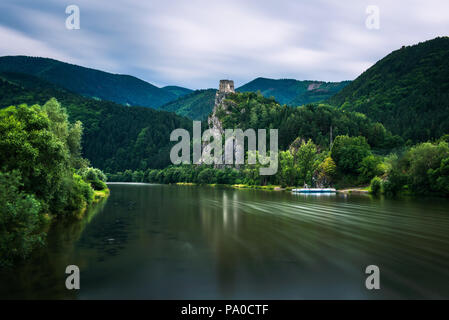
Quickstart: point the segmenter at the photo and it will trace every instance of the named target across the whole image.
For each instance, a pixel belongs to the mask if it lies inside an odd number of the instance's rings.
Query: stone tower
[[[234,88],[234,84],[233,80],[220,80],[219,85],[219,92],[222,93],[233,93],[235,92]]]

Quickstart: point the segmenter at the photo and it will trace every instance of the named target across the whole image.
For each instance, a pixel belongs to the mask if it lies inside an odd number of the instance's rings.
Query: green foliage
[[[239,93],[229,95],[224,102],[224,107],[217,112],[217,116],[222,122],[224,128],[240,128],[244,130],[251,128],[256,129],[261,128],[270,129],[279,129],[279,149],[284,150],[288,149],[291,143],[298,137],[306,140],[311,139],[323,149],[328,147],[330,143],[330,128],[332,127],[333,135],[364,136],[373,148],[386,149],[402,144],[401,139],[393,136],[378,123],[374,123],[362,114],[351,112],[343,112],[328,105],[318,104],[294,108],[280,105],[274,100],[255,93]]]
[[[177,86],[166,86],[162,88],[162,89],[169,92],[173,94],[178,98],[193,92],[193,90]]]
[[[337,168],[335,163],[333,159],[329,156],[327,156],[318,166],[316,174],[317,178],[317,184],[321,186],[328,186],[332,183],[335,176],[337,172]]]
[[[381,192],[382,185],[382,181],[379,177],[375,177],[371,179],[370,185],[371,193],[375,195],[379,195]]]
[[[382,174],[381,162],[380,158],[371,154],[367,156],[361,161],[359,168],[357,170],[359,174],[359,179],[360,183],[364,183],[369,181],[374,177]]]
[[[177,98],[178,94],[173,92],[170,88],[162,89],[137,78],[127,75],[118,75],[74,65],[51,59],[35,57],[17,56],[0,57],[0,72],[11,72],[27,74],[34,76],[81,95],[98,99],[111,101],[125,105],[135,105],[156,108],[164,104]]]
[[[205,90],[197,90],[191,93],[182,96],[176,100],[170,102],[158,108],[165,111],[174,112],[179,115],[187,117],[194,120],[205,120],[211,112],[214,106],[216,90],[214,89],[209,89]]]
[[[51,84],[34,77],[21,74],[0,74],[0,107],[23,103],[45,103],[54,96],[67,110],[69,118],[74,124],[69,125],[68,147],[74,156],[69,160],[77,168],[89,163],[79,163],[81,158],[77,152],[79,146],[74,143],[83,131],[82,152],[94,167],[100,168],[107,172],[115,172],[130,169],[134,170],[139,169],[144,171],[147,167],[162,168],[170,164],[169,154],[172,144],[169,138],[169,133],[177,128],[185,128],[189,130],[193,123],[189,120],[169,113],[141,107],[126,107],[110,102],[91,99],[66,91]]]
[[[61,202],[59,190],[66,176],[71,175],[69,163],[70,155],[63,139],[56,135],[55,127],[50,126],[50,121],[46,113],[38,106],[29,107],[22,105],[18,107],[10,107],[0,111],[0,163],[5,171],[19,170],[24,185],[23,190],[28,194],[34,194],[39,199],[43,201],[46,206]]]
[[[308,185],[312,185],[312,177],[316,169],[317,149],[315,144],[310,139],[307,143],[303,142],[299,149],[294,154],[299,173],[298,177],[300,185],[304,183]]]
[[[94,190],[102,190],[107,189],[107,184],[106,186],[105,181],[107,181],[107,177],[100,169],[89,167],[85,167],[78,170],[77,174],[81,176],[83,180],[87,182],[91,185]]]
[[[205,169],[201,171],[198,175],[198,183],[203,184],[212,184],[216,183],[216,179],[214,169],[210,168],[205,168]]]
[[[375,64],[328,101],[346,111],[355,111],[363,113],[375,121],[379,121],[394,134],[402,136],[406,140],[410,139],[413,143],[435,139],[449,132],[449,38],[444,36],[412,46],[407,46],[393,52]]]
[[[347,85],[350,81],[336,82],[308,81],[300,81],[293,79],[281,79],[277,80],[264,78],[257,78],[235,90],[239,92],[259,92],[264,96],[268,98],[273,97],[282,104],[286,104],[292,106],[298,106],[320,101],[325,100],[338,92]]]
[[[354,174],[358,172],[361,167],[361,164],[364,159],[369,156],[371,152],[370,147],[366,141],[364,137],[337,136],[334,141],[331,150],[331,156],[340,170],[345,173]],[[360,169],[363,171],[365,169]]]
[[[40,225],[47,213],[57,217],[79,217],[93,200],[94,193],[90,184],[96,187],[101,183],[101,189],[106,189],[105,185],[100,179],[105,179],[105,175],[97,169],[81,167],[77,170],[85,175],[86,180],[80,175],[74,173],[77,165],[84,165],[87,161],[81,157],[80,147],[81,143],[82,127],[80,123],[71,124],[65,111],[56,100],[52,99],[42,107],[36,105],[29,107],[25,105],[13,106],[0,110],[0,167],[2,171],[0,175],[0,249],[2,264],[13,263],[15,259],[27,257],[36,244],[43,242],[45,234],[40,230]]]
[[[92,203],[94,194],[91,185],[87,182],[83,180],[81,176],[74,174],[72,179],[64,189],[67,193],[66,204],[64,208],[65,212],[70,213],[75,216],[79,214],[88,205]]]
[[[15,170],[10,172],[0,172],[0,267],[11,266],[16,259],[26,258],[37,245],[42,244],[45,233],[40,230],[41,222],[39,215],[41,208],[40,202],[34,196],[21,191],[23,185],[20,180],[20,173]]]
[[[449,157],[445,157],[441,162],[440,167],[436,169],[429,169],[428,173],[430,181],[435,187],[435,189],[442,193],[446,195],[449,195]]]
[[[413,193],[422,194],[427,194],[431,193],[445,195],[449,195],[449,146],[447,142],[443,141],[437,143],[420,143],[406,151],[402,156],[392,161],[391,166],[388,172],[388,178],[384,185],[384,191],[392,194],[396,194],[402,191],[408,190]]]

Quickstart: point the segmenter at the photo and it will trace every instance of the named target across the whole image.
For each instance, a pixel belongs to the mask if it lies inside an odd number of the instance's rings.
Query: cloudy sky
[[[67,0],[0,0],[0,55],[26,55],[47,57],[115,73],[131,74],[159,86],[168,85],[178,85],[193,88],[217,87],[219,79],[227,78],[236,80],[236,87],[257,77],[286,78],[333,81],[353,79],[385,55],[395,49],[439,36],[449,35],[449,0],[406,1],[354,0],[350,1],[326,0],[303,1],[295,0],[162,0]],[[77,5],[80,10],[80,30],[67,30],[65,22],[68,16],[65,12],[67,5]],[[367,14],[366,9],[370,4],[379,7],[380,29],[370,29],[366,27]]]

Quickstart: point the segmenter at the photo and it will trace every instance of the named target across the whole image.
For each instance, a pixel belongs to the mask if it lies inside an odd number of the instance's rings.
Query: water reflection
[[[68,298],[147,298],[151,299],[280,298],[449,298],[449,222],[448,201],[444,199],[404,199],[396,200],[363,196],[327,196],[293,195],[288,193],[189,186],[146,185],[142,184],[124,185],[111,185],[111,195],[107,204],[90,222],[80,226],[61,226],[52,232],[49,247],[41,257],[20,267],[17,276],[9,277],[7,289],[1,289],[1,296]],[[66,264],[78,264],[81,270],[81,291],[74,293],[64,289],[64,272]],[[370,264],[379,265],[381,272],[381,291],[366,291],[364,268]],[[0,275],[0,281],[5,281],[9,275]]]

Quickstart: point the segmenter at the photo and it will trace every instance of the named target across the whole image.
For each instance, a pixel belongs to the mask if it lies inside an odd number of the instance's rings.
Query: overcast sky
[[[179,85],[194,89],[198,88],[217,87],[219,79],[231,78],[239,86],[257,77],[292,78],[302,80],[336,81],[353,79],[391,51],[407,45],[449,34],[449,0],[404,1],[316,0],[312,1],[284,0],[269,1],[265,0],[197,0],[156,1],[152,0],[67,0],[0,0],[0,55],[26,55],[47,57],[115,73],[130,74],[159,86],[168,85]],[[65,12],[66,6],[76,4],[80,10],[80,30],[67,30],[65,23],[68,16]],[[365,24],[368,15],[366,9],[368,5],[376,5],[380,10],[380,29],[368,29]]]

